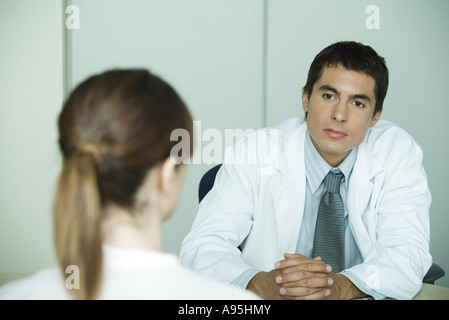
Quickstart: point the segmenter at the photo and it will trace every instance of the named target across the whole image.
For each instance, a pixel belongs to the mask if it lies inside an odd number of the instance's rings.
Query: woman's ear
[[[168,157],[162,164],[159,169],[158,180],[158,186],[160,190],[160,191],[167,192],[171,192],[173,188],[174,182],[174,177],[176,173],[176,161],[172,157]]]

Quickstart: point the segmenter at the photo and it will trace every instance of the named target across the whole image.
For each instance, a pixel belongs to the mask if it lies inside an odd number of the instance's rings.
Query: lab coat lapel
[[[365,141],[358,146],[357,159],[355,163],[349,184],[347,202],[349,218],[351,229],[360,251],[364,257],[371,247],[375,237],[373,228],[370,228],[371,215],[375,216],[374,207],[375,202],[372,198],[374,186],[374,177],[383,170],[382,166],[378,163]]]
[[[280,259],[285,252],[294,253],[296,248],[302,221],[304,209],[306,181],[304,158],[304,141],[306,130],[306,122],[297,128],[292,134],[286,145],[283,153],[279,162],[278,169],[281,173],[283,182],[273,193],[273,199],[276,217],[278,236],[278,253]]]

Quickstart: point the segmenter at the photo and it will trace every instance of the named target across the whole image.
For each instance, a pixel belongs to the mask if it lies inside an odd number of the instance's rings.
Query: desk
[[[441,286],[423,283],[422,289],[420,291],[413,299],[414,300],[449,300],[449,288]]]

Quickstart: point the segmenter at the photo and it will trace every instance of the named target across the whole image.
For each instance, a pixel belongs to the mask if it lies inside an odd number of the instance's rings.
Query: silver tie
[[[344,176],[342,172],[336,173],[329,172],[326,176],[323,181],[326,190],[321,199],[318,212],[315,231],[313,253],[313,257],[321,256],[322,260],[326,263],[332,266],[332,270],[337,273],[342,271],[345,267],[344,260],[344,208],[342,199],[340,195],[340,185],[341,181]]]

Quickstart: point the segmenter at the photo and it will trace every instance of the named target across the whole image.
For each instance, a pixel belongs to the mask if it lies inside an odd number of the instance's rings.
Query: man
[[[201,203],[191,230],[183,242],[180,257],[185,265],[211,277],[249,289],[266,299],[333,299],[376,298],[411,299],[420,290],[423,278],[432,263],[429,247],[429,212],[431,197],[422,163],[422,151],[418,144],[403,130],[390,122],[379,120],[388,86],[388,70],[383,59],[371,47],[355,42],[340,42],[329,46],[317,55],[312,63],[302,95],[302,102],[306,117],[286,120],[275,128],[260,130],[237,143],[226,152],[223,165],[218,172],[214,186]]]

